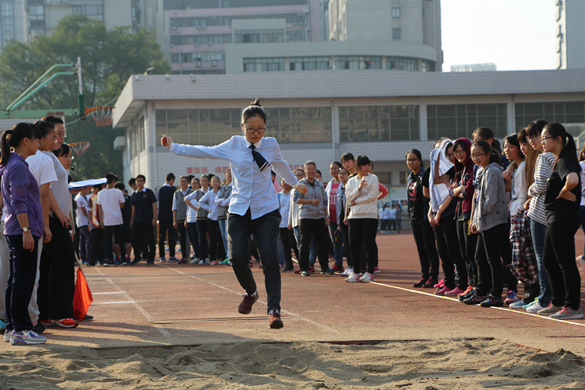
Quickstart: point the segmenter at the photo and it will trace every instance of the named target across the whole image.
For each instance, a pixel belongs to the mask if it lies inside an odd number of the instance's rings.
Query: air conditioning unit
[[[214,60],[212,63],[211,61],[211,66],[214,67],[218,66],[217,65],[217,64]]]
[[[201,62],[196,62],[195,66],[196,64],[196,67],[201,67]]]

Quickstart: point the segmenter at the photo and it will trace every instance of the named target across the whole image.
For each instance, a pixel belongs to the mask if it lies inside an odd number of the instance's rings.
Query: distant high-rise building
[[[585,68],[585,1],[581,0],[555,0],[557,8],[555,19],[557,23],[556,31],[557,41],[556,49],[557,55],[557,69],[562,69]]]
[[[452,65],[451,68],[451,72],[467,72],[490,71],[496,71],[497,69],[496,65],[493,63],[482,63],[478,64],[472,64],[456,65]]]

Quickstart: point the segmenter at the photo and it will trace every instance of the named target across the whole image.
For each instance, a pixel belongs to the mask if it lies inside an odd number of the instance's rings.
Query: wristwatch
[[[23,227],[22,229],[23,233],[25,233],[31,229],[28,227]]]

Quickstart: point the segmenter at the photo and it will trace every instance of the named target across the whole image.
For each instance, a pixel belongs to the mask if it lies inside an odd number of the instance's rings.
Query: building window
[[[400,171],[399,174],[399,184],[402,185],[406,185],[409,177],[410,173],[409,171]]]
[[[399,28],[393,28],[392,31],[393,39],[401,39],[401,29]]]
[[[13,11],[13,4],[11,3],[2,3],[0,8],[1,12],[1,16],[7,17],[8,16],[14,16]]]
[[[93,19],[103,21],[103,5],[77,5],[72,7],[72,14],[84,14]]]
[[[506,104],[470,104],[468,105],[431,105],[427,106],[428,136],[430,140],[437,139],[444,137],[455,139],[462,137],[471,138],[473,131],[480,127],[488,127],[493,131],[496,137],[501,139],[507,135],[507,111]]]
[[[412,71],[414,72],[419,70],[418,64],[418,60],[413,58],[393,57],[387,57],[386,69],[391,70],[397,70]]]
[[[307,70],[329,70],[329,57],[296,57],[294,58],[290,58],[290,71]]]
[[[276,138],[281,144],[288,143],[312,143],[331,142],[332,127],[331,120],[331,108],[327,107],[313,107],[309,108],[283,108],[267,109],[270,119],[266,135]]]
[[[6,17],[8,18],[1,18],[1,30],[6,31],[13,31],[14,29],[14,19],[10,17]]]
[[[225,61],[225,52],[201,52],[197,53],[171,53],[171,63],[181,63],[204,62],[214,62]]]
[[[284,71],[284,58],[244,58],[244,72],[252,72],[275,71]]]
[[[284,30],[280,30],[276,29],[278,30],[262,30],[262,42],[268,43],[273,42],[284,42]]]
[[[392,18],[396,18],[394,19],[400,18],[400,7],[393,7],[392,10]]]
[[[419,140],[419,106],[375,106],[373,107],[340,107],[339,113],[340,142],[369,142],[392,141],[402,141]]]
[[[335,58],[336,69],[381,69],[382,57],[353,56],[341,56]]]
[[[29,6],[29,14],[28,16],[29,20],[43,20],[45,19],[44,10],[44,6],[42,5],[33,5]]]
[[[585,123],[585,102],[580,101],[576,102],[564,102],[532,103],[515,103],[516,127],[519,130],[526,126],[531,122],[537,119],[543,119],[551,123],[573,124],[574,123]]]
[[[261,42],[261,30],[235,30],[234,35],[234,43],[256,43]]]
[[[306,41],[306,31],[304,30],[299,30],[295,31],[287,31],[287,41],[292,42],[302,41]]]
[[[171,45],[193,45],[196,47],[206,44],[210,46],[216,44],[227,43],[231,43],[232,37],[230,34],[224,34],[223,36],[220,34],[201,34],[197,35],[175,35],[171,36]]]
[[[5,45],[11,40],[15,39],[15,37],[13,32],[5,32],[0,34],[0,46],[4,46]]]

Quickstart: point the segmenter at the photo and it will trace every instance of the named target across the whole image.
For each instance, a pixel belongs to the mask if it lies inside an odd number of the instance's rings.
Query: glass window
[[[287,41],[291,42],[302,41],[306,41],[307,39],[307,35],[306,30],[295,30],[293,31],[287,31]]]
[[[506,104],[475,104],[471,105],[428,105],[427,112],[428,136],[430,140],[442,137],[448,137],[452,139],[456,139],[462,137],[470,138],[474,130],[479,127],[489,127],[494,133],[497,138],[503,138],[507,133],[507,115]]]
[[[413,58],[393,57],[387,57],[386,69],[391,70],[419,71],[418,60]]]
[[[397,141],[408,140],[415,140],[419,139],[419,106],[376,106],[374,107],[340,107],[339,114],[340,142],[375,142],[395,140]]]
[[[578,101],[574,102],[537,103],[515,103],[516,122],[517,131],[536,119],[543,119],[549,122],[564,123],[585,123],[585,101]]]
[[[356,56],[340,56],[335,58],[336,69],[381,69],[382,57]]]
[[[284,58],[244,58],[244,72],[251,72],[274,71],[284,71]]]
[[[1,29],[4,31],[13,31],[14,29],[14,19],[11,17],[7,17],[9,18],[2,18],[1,20],[2,26],[1,24]]]
[[[103,5],[76,5],[72,7],[72,14],[84,14],[91,18],[103,21]]]
[[[235,30],[234,33],[234,37],[235,43],[256,43],[261,42],[261,30]]]
[[[400,8],[398,7],[393,7],[392,10],[392,18],[400,18]]]
[[[262,30],[262,42],[284,42],[284,30],[280,30],[276,29],[278,30]]]
[[[42,5],[33,5],[29,6],[29,20],[43,20],[45,19],[44,12],[44,6]]]
[[[329,57],[291,57],[290,60],[290,71],[301,70],[329,70]]]
[[[13,4],[11,3],[2,3],[0,8],[1,12],[1,16],[7,17],[8,16],[14,16],[13,9]]]
[[[401,39],[401,29],[399,28],[393,28],[392,31],[393,39]]]

